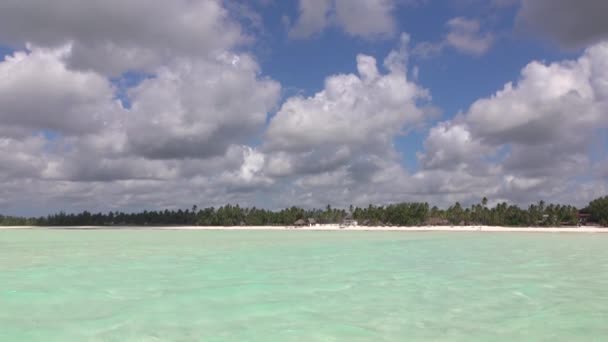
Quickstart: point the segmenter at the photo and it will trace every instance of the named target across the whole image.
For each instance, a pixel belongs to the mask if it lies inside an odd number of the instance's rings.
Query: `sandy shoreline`
[[[246,226],[224,227],[182,226],[135,227],[128,226],[124,227],[91,227],[87,226],[75,227],[37,227],[33,226],[13,227],[0,227],[0,229],[71,229],[86,230],[105,229],[109,230],[122,229],[175,230],[224,230],[271,231],[295,230],[300,231],[376,231],[399,232],[522,232],[545,233],[608,233],[608,228],[590,227],[524,227],[520,228],[512,227],[480,226],[432,226],[410,227],[371,227],[365,226],[347,227],[341,228],[336,225],[318,225],[310,227],[276,226]]]

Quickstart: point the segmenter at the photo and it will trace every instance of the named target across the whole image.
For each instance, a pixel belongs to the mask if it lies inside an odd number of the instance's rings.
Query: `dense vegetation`
[[[19,217],[6,216],[0,215],[0,226],[25,226],[36,225],[38,220],[36,219],[30,219]]]
[[[596,199],[597,200],[592,201],[587,209],[591,216],[591,221],[597,222],[603,226],[608,226],[608,196],[605,197]]]
[[[250,226],[273,225],[291,225],[301,219],[312,219],[321,224],[340,223],[349,215],[364,225],[382,225],[405,226],[430,225],[484,225],[507,226],[547,226],[574,225],[578,223],[577,208],[570,206],[546,204],[542,201],[525,209],[505,203],[501,203],[491,208],[487,204],[485,197],[480,203],[464,209],[458,202],[447,209],[432,208],[426,203],[406,203],[384,206],[370,206],[363,208],[335,209],[328,205],[324,210],[307,210],[295,207],[276,211],[227,205],[219,208],[211,208],[199,209],[195,206],[186,210],[145,211],[137,213],[110,212],[106,214],[85,212],[74,214],[60,213],[39,218],[25,218],[0,216],[0,225],[7,226],[32,225],[37,226],[139,226],[180,225],[227,226],[246,225]],[[608,196],[593,201],[585,210],[590,213],[592,221],[608,226]]]

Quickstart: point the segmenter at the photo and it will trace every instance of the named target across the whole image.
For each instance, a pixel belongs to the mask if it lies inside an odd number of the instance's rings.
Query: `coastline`
[[[126,229],[149,230],[175,230],[204,231],[300,231],[358,231],[363,232],[367,231],[388,232],[493,232],[491,233],[504,232],[535,233],[608,233],[608,228],[590,227],[509,227],[487,226],[430,226],[408,227],[387,227],[357,226],[341,227],[337,225],[318,225],[316,226],[295,227],[293,226],[238,226],[228,227],[206,226],[146,226],[142,227],[124,226],[117,226],[113,227],[105,226],[85,226],[63,227],[18,226],[14,226],[0,227],[0,230],[50,229],[77,230],[113,230]]]

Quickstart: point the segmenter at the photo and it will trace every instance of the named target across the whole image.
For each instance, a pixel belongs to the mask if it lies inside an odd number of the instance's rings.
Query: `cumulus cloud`
[[[425,144],[426,152],[420,156],[425,168],[421,174],[453,169],[458,164],[461,176],[453,181],[458,182],[477,172],[477,179],[500,187],[472,187],[517,202],[526,202],[540,197],[549,198],[556,197],[567,198],[574,187],[579,189],[584,186],[576,181],[577,177],[589,176],[587,171],[596,163],[588,154],[600,129],[608,127],[606,88],[606,74],[602,68],[608,56],[608,44],[602,43],[590,48],[577,60],[546,64],[539,62],[531,62],[522,71],[520,80],[516,83],[510,83],[491,97],[481,99],[472,104],[468,111],[450,122],[440,124],[431,130]]]
[[[548,65],[533,61],[523,69],[518,85],[508,84],[491,98],[479,100],[472,105],[468,115],[469,122],[474,132],[487,141],[493,143],[504,143],[508,141],[516,141],[524,145],[542,145],[558,141],[573,145],[582,135],[569,133],[574,131],[579,132],[589,131],[600,127],[607,122],[604,113],[606,106],[605,72],[601,71],[602,65],[608,56],[608,45],[603,43],[591,48],[578,60],[553,63]]]
[[[417,107],[417,101],[429,98],[429,92],[408,79],[406,63],[409,36],[403,35],[402,40],[403,47],[398,51],[394,51],[385,60],[386,74],[379,71],[376,59],[370,56],[362,55],[357,56],[357,74],[336,75],[326,78],[324,89],[311,97],[296,96],[287,99],[271,122],[266,135],[268,148],[292,151],[304,151],[325,146],[358,146],[379,144],[384,145],[389,144],[393,136],[403,131],[405,125],[418,123],[424,119],[424,111]]]
[[[362,177],[371,170],[377,169],[378,159],[395,159],[396,153],[392,144],[395,137],[422,123],[427,117],[427,112],[419,105],[430,98],[428,91],[408,79],[407,46],[410,36],[403,34],[399,48],[388,55],[384,62],[385,73],[380,70],[374,57],[363,55],[357,56],[357,74],[334,75],[327,78],[323,90],[310,97],[299,96],[288,98],[271,121],[265,136],[264,148],[269,154],[268,173],[279,176],[309,175],[315,179],[321,174],[329,174],[341,169],[354,177]],[[311,182],[301,182],[298,184],[308,184]]]
[[[146,80],[130,91],[133,106],[126,116],[125,124],[131,153],[153,159],[169,159],[191,157],[206,157],[223,154],[230,144],[245,143],[262,129],[265,123],[267,114],[277,103],[280,93],[280,84],[269,79],[259,77],[259,66],[250,56],[226,53],[214,59],[200,60],[180,60],[160,70],[156,77]]]
[[[395,23],[392,14],[396,4],[393,0],[336,0],[336,16],[338,21],[345,31],[351,35],[365,37],[383,35],[389,35],[393,33],[395,29]]]
[[[449,28],[449,32],[445,38],[446,44],[465,54],[470,54],[476,56],[482,55],[488,51],[494,41],[494,36],[490,33],[481,33],[481,24],[477,21],[459,17],[449,20],[446,26]]]
[[[451,48],[461,53],[477,57],[483,55],[489,51],[495,40],[494,34],[487,32],[483,32],[481,28],[481,24],[478,20],[461,17],[450,19],[446,24],[448,32],[440,42],[423,42],[418,44],[413,51],[415,55],[422,57],[433,57],[439,55],[445,48]]]
[[[419,155],[422,166],[426,169],[435,169],[452,170],[459,169],[471,163],[474,163],[482,157],[491,152],[480,140],[472,135],[466,124],[455,122],[443,122],[430,129],[429,133],[424,145],[426,154]]]
[[[357,73],[334,75],[326,79],[324,89],[309,97],[298,96],[287,98],[270,123],[266,133],[263,148],[267,156],[265,172],[287,184],[292,200],[307,205],[317,205],[321,203],[351,203],[365,205],[374,202],[386,203],[401,196],[401,200],[415,197],[407,195],[416,191],[411,188],[410,177],[400,164],[400,157],[393,145],[395,138],[422,124],[431,116],[424,106],[430,99],[430,93],[408,77],[408,53],[409,36],[404,34],[397,49],[389,53],[380,66],[374,57],[363,55],[357,56]]]
[[[333,5],[332,0],[299,0],[299,16],[293,27],[290,30],[289,35],[293,38],[305,38],[323,31],[329,22],[329,15],[332,5]]]
[[[600,0],[581,1],[577,0],[522,0],[517,19],[518,25],[522,28],[534,31],[553,40],[565,48],[579,48],[608,38],[608,22],[605,17],[605,13],[608,13],[608,2]]]
[[[367,38],[390,36],[395,32],[395,21],[393,17],[393,12],[397,4],[394,0],[299,0],[299,15],[289,33],[290,37],[299,39],[308,37],[321,32],[326,28],[330,26],[336,26],[340,28],[349,35]]]
[[[311,206],[426,201],[444,205],[457,200],[467,204],[484,196],[521,203],[540,199],[584,202],[606,191],[606,164],[588,152],[608,123],[608,44],[600,43],[588,48],[579,59],[552,63],[532,62],[522,70],[520,78],[489,97],[476,100],[468,110],[431,128],[418,157],[419,171],[408,171],[404,166],[403,153],[394,146],[395,139],[425,127],[432,116],[430,91],[420,85],[409,65],[409,35],[402,35],[397,47],[382,60],[363,54],[356,56],[356,71],[328,76],[321,90],[309,96],[290,96],[280,103],[281,85],[264,75],[255,57],[239,49],[239,43],[248,38],[232,16],[246,16],[253,26],[261,19],[248,9],[216,0],[182,0],[150,6],[141,1],[89,3],[60,0],[50,3],[8,0],[0,13],[0,44],[18,47],[0,63],[0,204],[7,213],[20,213],[19,208],[29,208],[27,214],[62,210],[127,210],[235,203],[275,208],[293,204]],[[357,38],[390,35],[394,29],[392,14],[397,2],[389,1],[300,1],[302,12],[291,33],[303,38],[334,25]],[[492,35],[483,31],[478,21],[460,18],[450,21],[442,45],[473,55],[483,54],[492,42]],[[110,79],[128,70],[145,70],[148,77],[125,90]],[[23,22],[39,18],[47,29],[34,30]]]
[[[46,158],[40,153],[45,145],[45,139],[41,136],[33,136],[20,139],[14,139],[0,136],[0,183],[11,182],[14,178],[40,177],[41,173],[46,166]]]
[[[11,208],[22,206],[45,212],[52,211],[52,202],[64,209],[107,207],[112,203],[127,208],[174,206],[197,202],[206,196],[217,198],[217,203],[246,198],[244,194],[272,181],[260,173],[260,153],[243,145],[260,136],[268,114],[277,104],[281,89],[278,83],[264,76],[254,58],[233,48],[242,37],[238,27],[231,23],[219,1],[181,1],[156,6],[140,6],[150,16],[146,19],[174,17],[180,20],[174,28],[152,25],[162,31],[156,35],[134,14],[141,2],[86,4],[59,1],[51,11],[65,12],[66,22],[57,22],[50,17],[48,30],[21,30],[17,21],[1,21],[0,43],[18,45],[28,41],[27,46],[6,57],[0,65],[0,197],[13,199]],[[123,94],[131,105],[125,108],[117,98],[119,92],[108,76],[131,69],[147,69],[150,76]],[[45,8],[46,3],[31,9],[33,1],[4,3],[0,17],[22,12],[32,17]],[[78,64],[83,52],[83,44],[95,49],[95,64]],[[187,194],[183,202],[165,196],[170,192]],[[116,63],[104,53],[121,58],[122,54],[129,57]],[[103,20],[96,19],[108,10],[117,12]]]
[[[26,42],[45,47],[52,47],[72,43],[73,53],[66,59],[71,67],[96,70],[106,74],[118,75],[127,70],[149,70],[175,55],[186,55],[202,57],[212,53],[228,49],[245,39],[238,25],[232,20],[220,0],[182,0],[150,3],[144,0],[123,1],[119,0],[97,1],[86,1],[60,0],[51,2],[32,0],[4,0],[0,14],[0,41],[16,47],[23,46]]]
[[[64,60],[70,53],[70,46],[65,46],[55,49],[45,49],[32,47],[26,52],[18,52],[6,57],[0,64],[0,123],[5,134],[16,135],[28,135],[30,130],[53,130],[66,135],[89,133],[99,130],[116,118],[115,114],[120,106],[112,100],[115,91],[107,79],[93,72],[70,71],[66,68]]]
[[[226,53],[214,59],[182,59],[160,69],[157,74],[129,91],[132,108],[126,109],[113,97],[115,92],[108,79],[90,71],[69,70],[64,63],[72,51],[66,46],[57,49],[31,48],[31,52],[17,52],[0,63],[0,120],[3,137],[14,139],[24,139],[32,135],[51,134],[51,138],[42,151],[42,145],[37,152],[44,155],[55,154],[55,159],[49,161],[48,177],[81,180],[106,180],[140,178],[165,178],[171,168],[153,160],[158,159],[208,158],[224,155],[230,145],[245,143],[258,134],[263,127],[268,113],[277,103],[281,86],[274,81],[260,77],[258,64],[249,55]]]
[[[264,171],[265,161],[266,156],[262,153],[250,147],[243,147],[242,152],[242,159],[241,167],[237,170],[227,172],[223,172],[219,179],[220,182],[230,188],[231,190],[239,192],[245,191],[256,190],[272,185],[274,182],[273,178],[267,176]]]

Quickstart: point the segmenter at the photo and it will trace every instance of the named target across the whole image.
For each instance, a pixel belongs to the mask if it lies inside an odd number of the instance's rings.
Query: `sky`
[[[608,2],[599,0],[183,0],[150,2],[146,0],[73,1],[0,0],[0,214],[44,215],[62,210],[68,212],[203,207],[230,204],[277,209],[295,205],[309,208],[379,205],[408,201],[425,201],[444,208],[458,201],[466,206],[487,197],[491,204],[505,201],[524,206],[540,200],[580,206],[608,193],[608,35]]]

